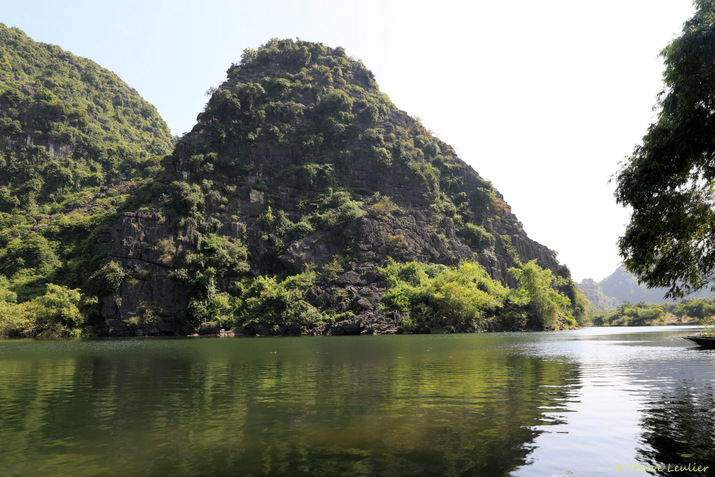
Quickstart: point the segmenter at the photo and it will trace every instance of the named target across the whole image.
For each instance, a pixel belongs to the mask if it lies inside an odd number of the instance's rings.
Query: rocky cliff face
[[[556,275],[564,271],[547,248],[529,239],[502,196],[454,153],[453,149],[424,129],[420,123],[396,108],[379,90],[370,72],[361,64],[346,57],[343,51],[305,42],[273,41],[256,51],[245,51],[242,63],[229,68],[227,81],[216,90],[196,126],[163,162],[164,172],[152,188],[153,198],[142,210],[127,213],[102,235],[112,246],[107,262],[118,265],[120,281],[102,301],[106,334],[169,334],[196,331],[206,320],[245,305],[257,277],[317,277],[302,288],[300,299],[305,309],[333,310],[335,319],[309,326],[292,323],[256,331],[268,333],[353,333],[396,332],[401,324],[399,315],[379,308],[384,288],[378,269],[390,260],[453,265],[465,260],[479,262],[494,279],[513,285],[508,268],[533,260]]]
[[[170,263],[163,262],[160,252],[149,244],[156,244],[161,240],[178,240],[182,238],[169,235],[160,226],[158,218],[155,214],[138,211],[126,213],[115,226],[101,234],[99,239],[111,244],[110,261],[121,264],[122,268],[130,278],[122,281],[114,295],[103,297],[101,313],[105,318],[105,334],[112,336],[122,336],[150,334],[177,334],[177,328],[173,313],[174,307],[181,299],[181,287],[173,280],[166,277],[171,268]],[[156,314],[148,319],[146,315],[153,310]],[[138,315],[143,315],[141,327],[138,320]]]

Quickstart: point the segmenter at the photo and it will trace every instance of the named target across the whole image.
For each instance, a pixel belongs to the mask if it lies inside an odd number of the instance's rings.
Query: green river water
[[[201,338],[58,341],[0,341],[0,476],[163,476],[167,475],[312,476],[390,476],[715,475],[715,351],[702,350],[681,338],[693,329],[657,328],[588,329],[548,333],[269,338]]]

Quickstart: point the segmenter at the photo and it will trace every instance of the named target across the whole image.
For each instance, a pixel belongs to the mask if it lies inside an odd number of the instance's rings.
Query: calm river
[[[0,341],[0,474],[4,476],[164,476],[168,475],[315,476],[499,476],[715,475],[715,351],[701,350],[680,337],[689,333],[686,328],[614,328],[545,333],[391,336],[205,339],[138,339],[71,341]]]

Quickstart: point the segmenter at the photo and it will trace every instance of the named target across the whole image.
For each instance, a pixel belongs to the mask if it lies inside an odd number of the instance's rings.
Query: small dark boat
[[[699,345],[703,348],[710,349],[715,349],[715,337],[707,336],[685,336],[684,338],[694,342]]]

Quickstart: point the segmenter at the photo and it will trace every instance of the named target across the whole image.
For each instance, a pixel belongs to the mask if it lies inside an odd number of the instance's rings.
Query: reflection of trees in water
[[[488,350],[450,351],[451,356],[432,357],[418,356],[415,350],[401,349],[397,360],[394,353],[375,350],[375,359],[368,362],[346,359],[322,364],[312,387],[290,400],[273,400],[271,415],[266,414],[265,403],[251,399],[246,403],[245,428],[255,430],[256,434],[246,437],[235,455],[234,466],[265,471],[272,475],[318,475],[443,476],[505,475],[525,462],[539,431],[534,428],[539,425],[560,423],[555,415],[573,399],[571,383],[579,383],[577,365],[563,360],[549,360]],[[270,378],[276,389],[290,389],[297,374],[292,362],[283,362],[263,375],[263,379]],[[275,425],[265,426],[267,420],[272,420]]]
[[[701,388],[690,386],[688,381],[683,381],[681,386],[674,389],[667,395],[657,396],[657,400],[651,401],[643,411],[642,426],[644,430],[642,438],[647,447],[639,449],[641,460],[651,466],[661,466],[667,468],[660,475],[673,475],[667,472],[668,463],[671,467],[678,465],[709,466],[711,471],[715,470],[715,391],[712,386]],[[678,472],[678,475],[713,475],[701,472]]]
[[[22,403],[21,409],[33,411],[13,413],[20,422],[10,423],[8,413],[0,413],[0,420],[14,443],[14,469],[43,469],[48,474],[109,473],[109,467],[122,470],[125,475],[348,475],[352,476],[503,475],[524,464],[541,425],[557,423],[556,415],[567,407],[579,378],[579,366],[566,360],[552,360],[510,352],[496,347],[473,347],[469,337],[449,339],[445,345],[419,338],[408,340],[255,340],[206,342],[178,341],[152,341],[147,351],[134,350],[130,353],[80,353],[51,361],[19,360],[0,369],[0,411],[9,410],[6,403]],[[25,384],[5,385],[5,376],[23,375]],[[75,460],[62,460],[71,450]],[[47,452],[61,445],[60,453]]]

